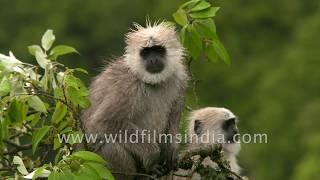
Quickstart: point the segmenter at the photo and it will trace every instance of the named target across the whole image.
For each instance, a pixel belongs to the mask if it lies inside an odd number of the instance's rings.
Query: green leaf
[[[10,91],[11,89],[11,87],[10,82],[6,76],[4,77],[3,77],[0,83],[0,97],[3,96],[7,95]]]
[[[90,102],[87,98],[88,94],[89,96],[89,91],[80,79],[75,77],[71,75],[67,75],[65,79],[65,86],[67,87],[67,91],[66,92],[67,96],[71,101],[73,104],[78,105],[83,108],[86,108],[90,106]]]
[[[178,9],[173,15],[174,20],[179,24],[179,25],[184,26],[188,23],[188,21],[186,13],[183,9]]]
[[[60,131],[64,129],[65,128],[67,128],[65,127],[69,125],[69,122],[67,121],[63,121],[59,123],[58,130],[60,130]]]
[[[66,128],[59,133],[61,134],[65,134],[71,132],[72,132],[73,128],[72,130],[72,127],[68,127]]]
[[[36,53],[35,51],[35,55],[37,62],[41,68],[46,69],[46,67],[49,62],[49,61],[50,60],[46,59],[45,54],[42,53],[37,51]]]
[[[34,132],[32,138],[32,151],[34,154],[36,150],[39,143],[45,136],[48,132],[50,128],[50,126],[44,126]]]
[[[197,59],[200,55],[202,48],[202,41],[201,37],[192,25],[189,25],[186,30],[187,30],[186,33],[184,42],[184,46],[185,46],[192,57],[192,58]]]
[[[80,168],[80,164],[81,166],[80,161],[79,159],[73,159],[70,164],[70,169],[73,171],[78,171]]]
[[[200,2],[202,0],[191,0],[181,5],[179,8],[184,9],[191,9],[192,8]]]
[[[61,180],[58,172],[54,171],[52,172],[51,172],[48,178],[48,180]]]
[[[60,45],[56,46],[51,50],[49,58],[52,59],[56,60],[59,56],[72,53],[78,53],[78,51],[72,47],[64,45]]]
[[[13,160],[13,164],[19,165],[17,166],[17,170],[23,175],[27,175],[28,173],[27,169],[26,169],[24,164],[22,160],[19,156],[14,156]]]
[[[85,97],[87,96],[84,91],[80,91],[80,90],[75,88],[71,86],[70,85],[67,89],[67,95],[70,99],[73,104],[78,105],[82,108],[86,108],[90,106],[90,101]]]
[[[56,105],[55,110],[52,116],[51,121],[51,122],[56,124],[60,122],[65,116],[67,113],[67,106],[62,103],[59,100]]]
[[[36,54],[36,52],[38,52],[42,54],[44,54],[44,53],[39,45],[30,45],[32,46],[28,46],[28,50],[31,55],[35,56]]]
[[[59,173],[60,177],[60,180],[67,180],[65,179],[70,180],[82,180],[74,175],[76,174],[74,174],[70,171],[72,170],[67,169],[69,170],[65,170],[61,173]],[[88,179],[91,177],[87,178],[89,177],[86,178]],[[85,179],[84,177],[83,179]]]
[[[50,29],[46,31],[41,40],[42,47],[43,47],[46,51],[50,49],[52,45],[55,40],[55,37],[53,33],[53,30]]]
[[[65,150],[63,149],[59,149],[56,155],[55,154],[54,163],[55,165],[59,164],[60,161],[63,157],[65,153]],[[57,136],[54,138],[59,138]]]
[[[8,138],[9,134],[9,129],[8,127],[10,123],[9,119],[5,118],[4,118],[0,116],[0,138],[3,139],[4,139]],[[1,148],[1,144],[0,142],[0,146]]]
[[[76,68],[73,70],[84,73],[85,74],[89,74],[87,70],[80,68]]]
[[[104,165],[97,163],[84,163],[83,165],[86,167],[90,168],[95,171],[96,171],[96,172],[99,176],[101,178],[109,180],[114,180],[114,178],[112,174]]]
[[[46,92],[48,89],[49,76],[48,78],[49,74],[47,70],[45,70],[45,73],[42,77],[39,84]]]
[[[45,165],[41,167],[36,169],[34,172],[34,173],[32,177],[33,180],[34,180],[39,177],[40,177],[44,178],[49,176],[51,173],[51,171],[44,169],[48,166]]]
[[[83,180],[92,179],[96,179],[94,180],[100,179],[99,176],[99,175],[95,170],[90,167],[82,165],[81,165],[79,170],[75,173],[76,177],[77,180]]]
[[[41,117],[41,112],[37,112],[37,113],[32,114],[27,117],[26,118],[26,119],[28,122],[31,121],[31,125],[34,126],[38,123]]]
[[[106,164],[106,162],[102,157],[95,153],[87,151],[79,151],[74,153],[73,152],[72,156],[79,158],[85,161],[91,162],[95,162],[103,164]]]
[[[189,25],[185,25],[181,30],[179,34],[180,40],[183,45],[185,42],[186,30],[188,26]]]
[[[11,103],[9,107],[7,116],[12,123],[21,123],[24,119],[25,121],[27,110],[28,107],[26,106],[25,102],[19,101],[15,99],[11,102]]]
[[[193,24],[197,31],[201,36],[210,39],[214,37],[212,36],[216,36],[216,27],[214,22],[213,19],[207,18],[209,19],[201,19],[194,21],[194,23]]]
[[[37,96],[31,96],[30,98],[29,96],[28,102],[29,106],[33,108],[35,110],[40,112],[47,113],[47,112],[44,102]]]
[[[71,75],[67,75],[65,78],[65,86],[69,87],[73,87],[78,90],[80,95],[83,96],[87,96],[89,95],[89,91],[82,81],[78,78],[74,77],[76,76]]]
[[[210,18],[214,17],[216,14],[216,12],[221,8],[219,7],[213,7],[200,11],[198,11],[190,13],[190,16],[195,19]]]
[[[213,39],[212,44],[212,45],[216,52],[219,56],[226,64],[230,64],[231,62],[230,58],[227,51],[223,45],[220,41],[216,35]]]
[[[56,137],[54,138],[53,149],[56,150],[62,146],[62,145],[58,138]]]
[[[212,43],[209,43],[206,49],[206,54],[209,60],[213,62],[217,62],[219,57]]]
[[[200,1],[198,4],[191,9],[192,12],[204,10],[212,6],[211,5],[211,4],[205,1]]]
[[[70,145],[77,144],[81,143],[81,142],[83,138],[83,133],[79,131],[76,132],[73,132],[69,134],[71,138],[68,139],[67,143],[72,144]],[[77,138],[78,137],[80,138]]]
[[[54,91],[54,97],[58,99],[64,99],[63,91],[62,88],[55,88]]]

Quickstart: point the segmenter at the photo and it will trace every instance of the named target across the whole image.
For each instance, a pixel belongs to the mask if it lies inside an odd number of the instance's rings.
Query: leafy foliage
[[[102,179],[113,179],[112,175],[109,170],[104,167],[106,163],[101,157],[94,153],[86,151],[72,152],[78,142],[64,142],[59,140],[58,134],[73,134],[81,132],[79,122],[80,110],[89,106],[90,104],[87,98],[89,93],[86,87],[80,79],[76,77],[76,72],[87,73],[84,69],[71,69],[58,62],[57,58],[63,55],[77,52],[74,48],[64,45],[60,45],[52,47],[55,40],[55,37],[52,30],[47,30],[41,40],[41,46],[37,45],[28,46],[29,53],[34,56],[38,65],[33,65],[25,63],[19,60],[10,52],[8,56],[0,54],[0,80],[1,84],[0,123],[1,121],[0,131],[1,167],[7,167],[6,171],[0,173],[2,177],[13,177],[17,178],[22,176],[28,179],[34,179],[38,177],[48,177],[48,179],[85,178]],[[51,155],[49,153],[53,148],[54,152],[55,163],[49,161]]]
[[[218,38],[214,21],[212,18],[214,17],[219,9],[219,7],[215,7],[210,3],[204,0],[190,0],[180,6],[178,10],[172,15],[177,24],[179,24],[182,28],[180,32],[180,37],[181,41],[184,46],[188,51],[191,57],[196,60],[203,54],[204,54],[207,59],[215,63],[219,58],[220,59],[227,64],[230,64],[230,58],[225,48]]]

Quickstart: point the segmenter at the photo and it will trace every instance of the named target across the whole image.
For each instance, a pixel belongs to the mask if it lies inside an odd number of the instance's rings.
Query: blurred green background
[[[230,66],[220,63],[212,63],[202,60],[193,63],[192,67],[196,78],[201,80],[196,88],[200,100],[198,106],[190,89],[187,102],[191,107],[218,106],[225,106],[235,112],[240,118],[240,128],[242,133],[268,133],[268,144],[243,144],[239,159],[245,175],[252,179],[272,179],[277,180],[290,179],[295,180],[318,179],[320,171],[320,39],[320,0],[215,0],[214,4],[222,7],[215,19],[219,35],[228,50],[233,62]],[[0,52],[6,54],[11,49],[19,59],[28,59],[32,62],[32,58],[28,53],[26,47],[32,44],[38,44],[43,33],[49,28],[54,30],[58,40],[56,44],[66,44],[75,47],[82,55],[73,55],[59,60],[71,67],[82,67],[89,70],[91,78],[97,74],[101,68],[104,60],[122,55],[124,46],[124,35],[135,21],[144,25],[147,14],[153,20],[161,19],[172,20],[171,15],[183,1],[179,0],[83,0],[57,0],[53,1],[45,0],[0,0]]]

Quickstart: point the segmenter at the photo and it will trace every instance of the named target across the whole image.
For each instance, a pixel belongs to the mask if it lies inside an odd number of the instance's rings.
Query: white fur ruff
[[[176,35],[174,27],[167,23],[163,22],[162,23],[153,25],[149,24],[145,28],[137,24],[135,26],[137,30],[133,30],[127,34],[126,43],[127,43],[126,52],[124,56],[126,62],[131,71],[146,83],[155,84],[161,83],[170,77],[176,74],[179,77],[184,77],[184,67],[182,61],[184,54],[184,50],[179,41]],[[154,46],[159,45],[166,47],[166,55],[165,68],[159,73],[155,73],[153,74],[146,71],[140,56],[140,52],[142,48]]]

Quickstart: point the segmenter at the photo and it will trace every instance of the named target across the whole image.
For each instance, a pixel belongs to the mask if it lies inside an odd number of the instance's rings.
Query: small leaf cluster
[[[105,179],[112,180],[114,179],[110,171],[107,169],[105,167],[107,163],[103,158],[94,153],[87,151],[77,151],[71,155],[65,156],[58,162],[54,166],[51,164],[45,164],[40,167],[35,169],[35,170],[29,174],[24,164],[22,159],[18,156],[14,156],[13,163],[17,165],[17,170],[23,174],[27,174],[22,178],[29,179],[44,178],[48,178],[48,180],[53,180],[76,179]]]
[[[192,59],[198,59],[203,54],[209,61],[216,62],[220,59],[227,64],[230,64],[230,58],[224,46],[219,39],[217,35],[216,28],[213,18],[216,14],[220,7],[215,7],[210,3],[204,0],[190,0],[179,7],[177,11],[172,15],[176,23],[181,26],[180,35],[180,40],[184,46],[187,50]]]
[[[89,91],[82,81],[77,76],[78,72],[87,74],[87,71],[79,68],[71,69],[65,66],[58,61],[63,55],[74,53],[78,53],[75,48],[65,45],[60,45],[54,46],[55,36],[52,30],[47,30],[41,40],[41,45],[32,45],[28,47],[28,51],[34,58],[36,65],[25,63],[14,56],[11,51],[8,55],[0,54],[0,158],[0,177],[15,178],[23,177],[27,179],[34,179],[37,177],[49,177],[49,179],[64,179],[70,177],[97,177],[93,179],[113,179],[112,175],[105,167],[106,162],[99,156],[93,153],[83,151],[73,153],[76,145],[80,143],[71,139],[65,142],[59,140],[59,135],[82,135],[80,124],[80,113],[81,109],[89,107],[90,103],[88,99]],[[49,161],[52,156],[56,159],[54,162]]]

